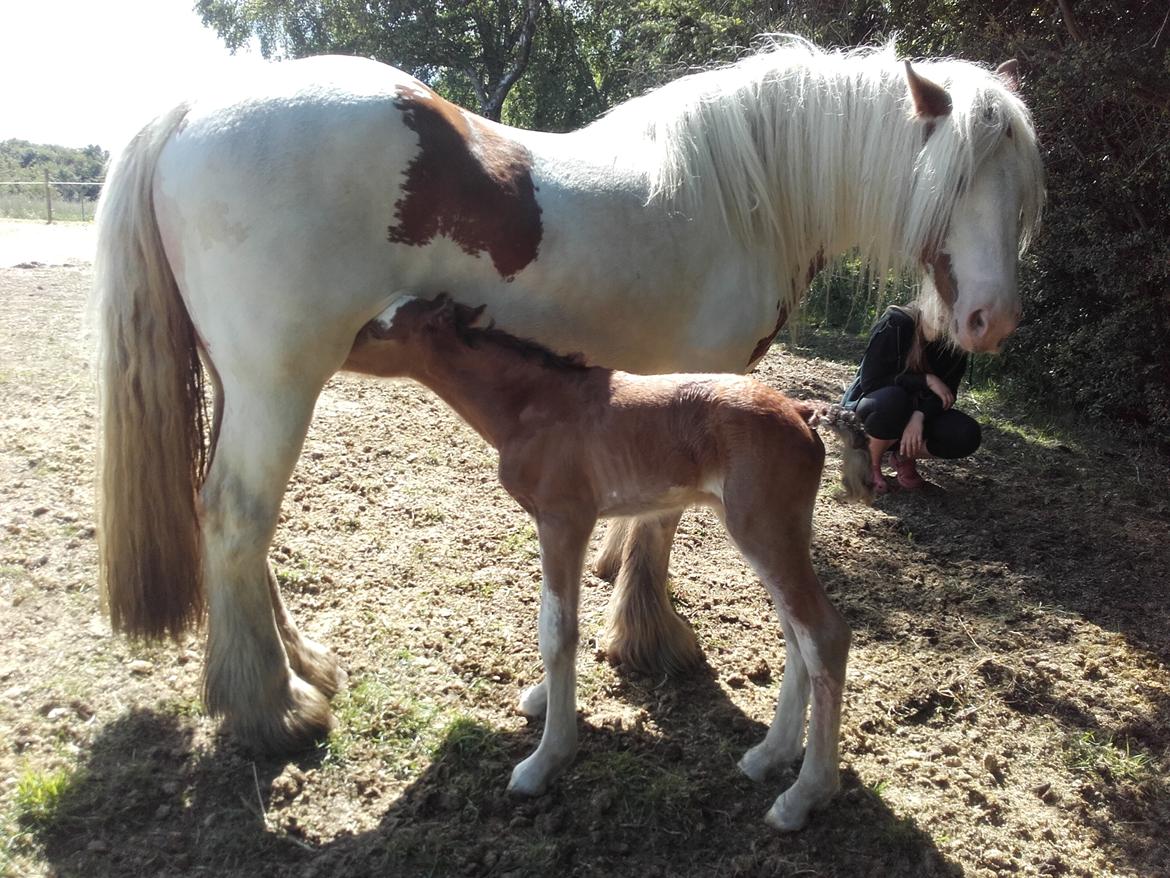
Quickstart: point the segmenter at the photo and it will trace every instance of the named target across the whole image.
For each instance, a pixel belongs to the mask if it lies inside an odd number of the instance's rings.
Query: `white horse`
[[[965,350],[994,350],[1018,323],[1017,259],[1039,219],[1044,189],[1035,135],[1009,66],[995,73],[957,60],[903,66],[888,50],[830,54],[790,39],[729,67],[692,75],[626,104],[579,132],[556,135],[510,129],[461,111],[406,74],[363,59],[320,58],[272,66],[262,77],[175,108],[143,128],[113,168],[101,204],[95,297],[100,312],[102,441],[99,520],[103,591],[115,627],[136,636],[178,635],[208,615],[205,701],[247,741],[269,750],[304,746],[332,728],[329,700],[345,677],[331,653],[301,636],[282,604],[267,558],[282,498],[323,384],[344,364],[360,328],[402,295],[430,298],[445,291],[513,333],[627,372],[744,371],[762,356],[825,258],[857,247],[880,277],[894,267],[924,271],[923,310]],[[612,529],[599,567],[618,574],[611,611],[609,655],[630,665],[687,666],[699,655],[691,631],[670,607],[665,574],[678,512]],[[210,444],[203,439],[201,361],[215,393]]]

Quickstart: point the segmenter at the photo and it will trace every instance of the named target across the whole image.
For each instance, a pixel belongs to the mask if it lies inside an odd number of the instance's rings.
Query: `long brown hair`
[[[907,355],[903,373],[923,374],[927,371],[926,367],[925,352],[927,341],[923,332],[922,309],[915,303],[910,303],[905,305],[896,305],[891,307],[910,317],[914,322],[914,330],[910,349]]]

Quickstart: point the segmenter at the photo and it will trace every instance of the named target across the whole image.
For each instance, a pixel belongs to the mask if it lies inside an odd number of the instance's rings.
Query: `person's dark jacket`
[[[914,317],[899,307],[889,307],[874,325],[857,376],[846,391],[842,404],[846,408],[854,409],[863,397],[882,387],[899,386],[909,393],[916,409],[929,416],[943,412],[941,399],[928,389],[925,374],[906,372],[907,360],[913,342],[916,325]],[[968,362],[968,354],[946,341],[928,342],[924,350],[924,370],[940,378],[955,395]]]

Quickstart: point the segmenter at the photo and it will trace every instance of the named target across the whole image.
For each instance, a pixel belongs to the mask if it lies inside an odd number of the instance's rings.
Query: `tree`
[[[265,58],[298,57],[327,53],[341,53],[368,57],[401,67],[433,85],[442,85],[449,96],[466,104],[471,96],[480,114],[499,121],[506,96],[528,66],[539,21],[548,8],[547,0],[484,0],[421,2],[394,0],[197,0],[196,7],[206,25],[215,29],[233,51],[256,39]]]

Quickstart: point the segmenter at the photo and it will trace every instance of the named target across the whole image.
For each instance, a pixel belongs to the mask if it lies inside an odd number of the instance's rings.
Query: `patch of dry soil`
[[[686,514],[671,565],[678,603],[705,646],[710,671],[683,682],[621,676],[592,647],[610,590],[590,574],[584,591],[580,686],[581,755],[549,795],[519,803],[503,795],[510,767],[535,746],[540,729],[514,712],[519,689],[537,679],[538,557],[533,528],[494,480],[494,453],[419,386],[339,376],[328,386],[285,502],[273,554],[286,599],[308,634],[336,648],[350,671],[350,688],[336,700],[342,728],[318,750],[290,760],[257,759],[220,734],[199,709],[200,640],[137,648],[110,635],[96,598],[92,482],[95,403],[80,336],[80,310],[91,275],[87,267],[0,269],[0,868],[13,875],[839,875],[1166,875],[1170,797],[1166,775],[1170,713],[1167,464],[1154,453],[1084,431],[1028,425],[985,396],[960,401],[985,424],[985,445],[972,461],[927,464],[929,491],[885,497],[873,508],[845,507],[832,497],[833,457],[817,510],[816,567],[855,631],[843,729],[843,792],[802,834],[777,835],[760,818],[794,771],[760,786],[739,775],[734,762],[765,731],[783,665],[780,632],[764,593],[708,513]],[[837,397],[858,347],[813,336],[804,347],[777,346],[757,376],[798,396]]]

